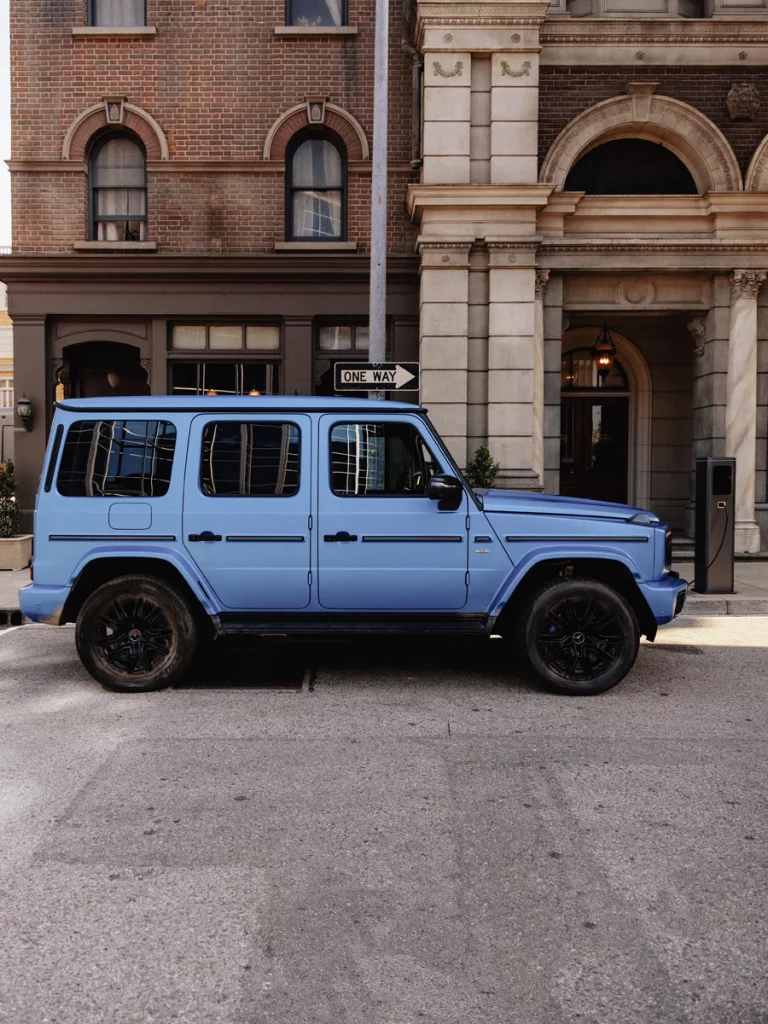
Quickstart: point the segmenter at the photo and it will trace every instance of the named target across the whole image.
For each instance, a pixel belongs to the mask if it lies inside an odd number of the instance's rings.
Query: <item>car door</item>
[[[192,423],[185,484],[183,523],[184,545],[224,607],[240,611],[300,609],[310,602],[310,554],[309,531],[311,480],[311,425],[308,416],[280,415],[223,415],[214,413],[196,417]]]
[[[459,509],[444,512],[426,495],[430,475],[451,469],[434,456],[437,447],[416,417],[383,416],[376,421],[369,416],[325,415],[319,421],[318,520],[318,598],[323,608],[362,611],[420,611],[435,612],[463,609],[467,600],[467,496],[464,492]]]

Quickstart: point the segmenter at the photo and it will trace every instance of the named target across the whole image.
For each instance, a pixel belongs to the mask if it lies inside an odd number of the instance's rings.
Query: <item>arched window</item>
[[[564,187],[566,191],[579,191],[595,195],[679,195],[698,194],[698,190],[691,174],[681,160],[661,144],[641,139],[619,139],[604,143],[591,150],[575,164],[568,174]]]
[[[301,134],[288,149],[286,162],[287,180],[287,239],[295,241],[343,241],[346,233],[346,154],[340,141],[329,133],[312,132],[311,134]]]
[[[143,146],[135,137],[124,134],[108,134],[98,141],[92,152],[90,162],[91,200],[91,236],[94,240],[124,242],[146,241],[147,211],[146,160]]]

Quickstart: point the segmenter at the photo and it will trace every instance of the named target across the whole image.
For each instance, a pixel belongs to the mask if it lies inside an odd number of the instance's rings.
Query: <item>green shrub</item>
[[[492,488],[500,467],[500,463],[493,461],[489,448],[485,445],[480,445],[467,465],[465,476],[470,486],[477,489],[482,488]]]
[[[19,517],[15,494],[16,484],[14,463],[9,459],[4,466],[0,466],[0,537],[5,538],[14,536],[17,532]]]

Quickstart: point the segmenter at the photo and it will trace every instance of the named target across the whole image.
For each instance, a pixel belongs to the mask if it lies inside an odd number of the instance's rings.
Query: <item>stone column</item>
[[[467,455],[470,459],[478,447],[487,444],[488,431],[488,253],[486,248],[474,247],[469,256],[468,361]]]
[[[492,60],[491,93],[490,182],[495,183],[532,184],[538,181],[538,84],[539,46],[530,49],[520,48],[510,52],[494,53]]]
[[[549,277],[543,301],[544,335],[544,490],[550,493],[559,493],[561,416],[562,338],[565,328],[563,310],[563,275],[554,275]]]
[[[757,298],[760,287],[766,277],[766,271],[735,270],[731,278],[731,302],[729,326],[725,436],[725,455],[736,457],[735,532],[735,551],[754,552],[760,549],[759,528],[755,519],[756,421],[757,387]]]
[[[493,457],[502,464],[498,479],[499,486],[527,489],[541,489],[540,473],[534,467],[534,406],[535,254],[532,248],[501,243],[489,243],[488,441]]]
[[[535,275],[534,327],[533,342],[533,397],[532,468],[537,475],[542,489],[544,485],[544,404],[545,400],[544,351],[544,295],[551,271],[544,269],[536,269]]]
[[[425,55],[424,70],[424,108],[422,184],[467,184],[470,180],[470,113],[471,61],[470,54],[465,52],[430,52]]]
[[[420,398],[429,410],[430,417],[460,467],[465,467],[467,458],[469,252],[471,239],[459,242],[433,242],[421,244],[420,343],[419,351],[422,370]]]

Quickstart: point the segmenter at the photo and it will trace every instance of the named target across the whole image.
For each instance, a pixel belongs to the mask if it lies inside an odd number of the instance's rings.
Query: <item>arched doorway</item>
[[[110,341],[86,341],[64,347],[62,363],[57,372],[55,399],[59,400],[66,397],[94,397],[148,395],[150,390],[146,368],[142,365],[140,348],[132,345]]]
[[[650,504],[650,441],[651,385],[647,364],[638,350],[628,339],[614,332],[610,332],[617,350],[613,368],[603,382],[598,375],[592,351],[600,327],[581,327],[568,331],[562,339],[560,494],[646,506]]]

